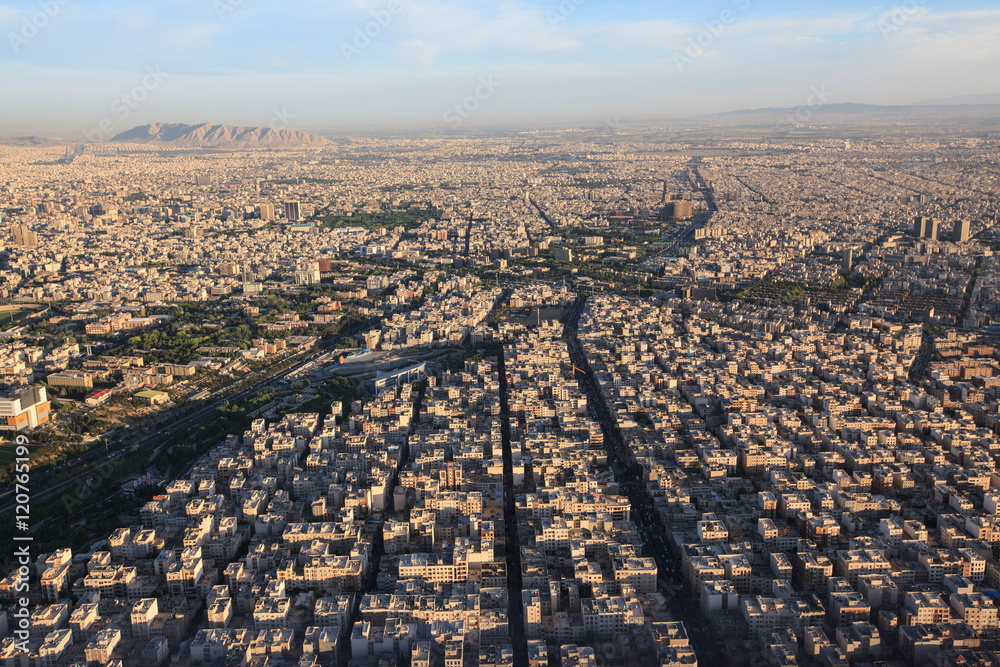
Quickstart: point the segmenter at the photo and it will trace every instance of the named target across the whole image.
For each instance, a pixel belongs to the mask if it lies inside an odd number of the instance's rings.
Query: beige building
[[[65,372],[54,373],[47,376],[46,382],[53,387],[76,387],[89,389],[93,388],[93,376],[88,373],[63,371]]]
[[[115,649],[121,641],[122,637],[122,632],[118,629],[105,629],[98,633],[95,638],[88,643],[85,650],[85,656],[88,663],[96,663],[102,665],[108,663],[111,659]]]

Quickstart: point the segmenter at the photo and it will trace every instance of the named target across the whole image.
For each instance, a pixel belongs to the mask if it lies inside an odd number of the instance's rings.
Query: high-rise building
[[[854,252],[852,248],[848,248],[844,250],[843,257],[843,273],[850,273],[853,269]]]
[[[297,268],[295,275],[295,280],[297,285],[309,285],[318,284],[321,280],[320,264],[316,261],[311,262],[299,262]]]
[[[300,203],[295,201],[284,202],[284,208],[285,216],[287,220],[296,222],[301,220]]]
[[[931,218],[925,225],[924,234],[924,238],[931,240],[938,240],[939,236],[939,223],[937,219]]]
[[[677,200],[671,202],[667,205],[666,212],[668,218],[672,220],[688,220],[694,217],[693,202],[686,200]]]
[[[275,217],[273,204],[262,204],[258,207],[259,211],[260,219],[263,221],[273,221]]]
[[[14,245],[23,248],[34,248],[38,246],[37,233],[33,231],[25,224],[11,224],[11,232]]]
[[[925,239],[934,240],[938,240],[938,221],[933,218],[921,217],[917,216],[914,221],[914,236]]]
[[[971,237],[971,224],[969,220],[958,220],[955,224],[953,235],[953,241],[956,243],[968,243]]]

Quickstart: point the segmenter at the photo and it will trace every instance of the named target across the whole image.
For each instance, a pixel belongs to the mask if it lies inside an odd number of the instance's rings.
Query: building
[[[129,314],[116,314],[108,317],[102,318],[96,322],[85,325],[85,332],[89,335],[104,335],[118,333],[124,331],[130,331],[143,328],[149,325],[154,321],[148,318],[134,318]]]
[[[169,399],[169,393],[152,390],[147,390],[135,394],[135,398],[148,403],[153,406],[165,404]]]
[[[938,240],[938,230],[939,224],[937,219],[924,217],[917,217],[914,221],[914,236],[924,239],[933,240]]]
[[[571,249],[565,248],[555,248],[555,260],[559,262],[564,262],[568,263],[573,262],[573,253]]]
[[[158,605],[158,600],[155,598],[145,598],[138,601],[133,607],[130,614],[130,624],[133,637],[141,639],[149,639],[151,636],[151,627],[159,612]]]
[[[310,262],[299,262],[295,274],[295,281],[296,285],[311,285],[318,284],[321,280],[321,273],[319,263],[315,261]]]
[[[989,631],[995,631],[998,626],[998,609],[989,598],[981,593],[961,594],[951,594],[950,600],[951,606],[963,621],[967,625],[978,632]]]
[[[46,635],[44,642],[38,650],[38,654],[42,665],[46,667],[58,664],[63,655],[73,642],[73,634],[71,630],[67,629],[60,629]]]
[[[302,219],[301,214],[300,203],[296,201],[284,202],[284,209],[285,217],[288,221],[297,222]]]
[[[814,596],[810,597],[781,599],[749,596],[740,601],[742,614],[751,633],[755,635],[760,632],[787,626],[797,633],[801,633],[805,628],[822,625],[825,613],[824,608]]]
[[[93,376],[88,373],[68,371],[53,373],[47,376],[46,382],[53,387],[73,387],[93,389]]]
[[[37,233],[33,231],[25,224],[14,224],[10,226],[14,245],[23,248],[36,248],[38,245]]]
[[[115,649],[122,640],[122,632],[118,629],[106,629],[99,632],[94,639],[89,642],[85,649],[85,656],[88,663],[105,664],[109,662]]]
[[[919,592],[907,592],[905,596],[905,610],[909,618],[909,624],[936,624],[949,622],[951,614],[949,606],[938,594],[917,591]]]
[[[685,200],[679,200],[668,203],[666,210],[667,217],[672,220],[689,220],[694,217],[693,202]]]
[[[967,243],[971,238],[971,225],[970,221],[966,219],[956,221],[953,234],[953,241],[956,243]]]
[[[27,429],[33,429],[48,422],[50,418],[50,405],[45,387],[31,387],[24,389],[17,390],[0,398],[0,418],[4,419],[4,423],[0,423],[0,430],[13,431],[19,431]]]

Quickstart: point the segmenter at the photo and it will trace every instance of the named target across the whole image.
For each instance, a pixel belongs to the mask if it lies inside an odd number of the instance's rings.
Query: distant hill
[[[111,142],[139,144],[151,144],[180,147],[229,148],[273,148],[318,147],[330,144],[329,140],[318,136],[293,130],[255,127],[243,127],[205,123],[197,125],[154,123],[137,127],[112,137]]]
[[[58,138],[50,138],[34,136],[24,136],[20,137],[8,137],[6,138],[0,137],[0,145],[24,147],[53,147],[66,145],[68,142]]]
[[[875,112],[891,108],[875,105],[867,105],[851,103],[846,103],[842,104],[833,104],[817,105],[813,108],[829,113],[852,114]],[[741,109],[717,114],[719,116],[744,116],[785,114],[795,112],[796,108],[767,107],[769,108]]]
[[[1000,104],[952,104],[876,105],[849,103],[834,104],[820,104],[789,108],[744,109],[718,114],[708,118],[725,125],[762,126],[827,125],[845,128],[852,126],[882,126],[931,124],[936,125],[954,123],[969,127],[974,126],[989,129],[1000,126]]]
[[[804,105],[802,107],[745,109],[721,113],[717,116],[760,115],[790,114],[804,108],[809,108],[818,113],[834,116],[879,115],[879,116],[912,114],[923,115],[934,112],[945,113],[950,111],[957,112],[972,112],[995,113],[999,106],[995,104],[958,104],[930,103],[914,104],[916,105],[876,105],[851,103]]]
[[[992,94],[970,95],[954,97],[938,98],[930,100],[917,102],[916,105],[1000,105],[1000,93]]]

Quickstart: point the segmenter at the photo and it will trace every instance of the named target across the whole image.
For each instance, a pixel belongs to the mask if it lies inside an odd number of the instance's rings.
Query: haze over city
[[[0,135],[62,135],[73,138],[111,114],[127,128],[155,121],[267,126],[280,110],[282,122],[318,132],[366,127],[437,127],[448,107],[472,94],[480,77],[492,77],[499,86],[463,127],[522,127],[536,123],[596,123],[609,117],[641,122],[759,107],[797,107],[806,103],[814,86],[831,92],[828,102],[897,105],[952,98],[996,102],[995,68],[1000,59],[1000,10],[991,2],[906,3],[883,5],[857,1],[814,4],[757,0],[727,0],[710,3],[593,0],[474,2],[456,0],[332,2],[227,0],[174,0],[166,2],[35,0],[0,4],[0,29],[6,48],[0,49],[0,75],[7,93],[0,114]],[[124,118],[111,105],[143,82],[150,70],[163,74]]]

